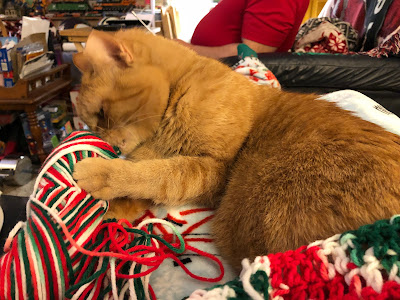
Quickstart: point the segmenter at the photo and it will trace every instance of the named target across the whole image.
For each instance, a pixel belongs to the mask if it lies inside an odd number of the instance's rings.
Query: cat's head
[[[128,154],[140,143],[151,136],[157,128],[167,105],[171,80],[160,62],[161,58],[154,49],[161,49],[165,43],[174,43],[155,36],[138,29],[134,29],[111,34],[98,31],[92,31],[88,38],[84,51],[73,56],[74,63],[82,73],[81,89],[77,105],[78,114],[91,130],[98,134],[105,140],[113,145],[118,146],[123,154]]]

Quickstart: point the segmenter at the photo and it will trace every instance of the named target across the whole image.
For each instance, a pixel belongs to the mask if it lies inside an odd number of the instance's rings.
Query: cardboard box
[[[70,91],[70,100],[72,105],[73,115],[76,116],[77,116],[76,105],[78,100],[79,94],[79,86],[75,87]]]
[[[11,49],[7,50],[6,48],[1,48],[0,51],[0,57],[1,71],[4,72],[8,72],[12,71],[12,64],[10,56]]]
[[[14,80],[11,78],[5,78],[4,81],[4,87],[13,87],[15,84]]]
[[[3,79],[4,85],[4,87],[11,87],[15,85],[15,81],[13,72],[11,71],[9,72],[2,72]]]
[[[89,130],[88,126],[78,117],[73,117],[73,121],[75,130]]]

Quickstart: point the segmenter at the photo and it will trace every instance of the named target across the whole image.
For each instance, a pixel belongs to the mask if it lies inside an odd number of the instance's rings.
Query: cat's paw
[[[109,203],[109,207],[108,210],[102,219],[118,219],[116,220],[124,219],[129,220],[127,221],[132,222],[141,215],[148,209],[150,209],[153,205],[151,201],[146,199],[140,199],[118,198],[120,199],[115,199]]]
[[[119,197],[123,197],[124,190],[122,185],[123,179],[123,164],[120,159],[107,160],[102,158],[97,157],[95,158],[87,158],[77,163],[74,167],[73,177],[77,182],[80,187],[97,199],[110,200]]]
[[[125,217],[125,215],[121,215],[119,212],[114,211],[110,209],[105,213],[105,215],[103,217],[104,220],[110,219],[114,219],[118,220],[126,218]]]

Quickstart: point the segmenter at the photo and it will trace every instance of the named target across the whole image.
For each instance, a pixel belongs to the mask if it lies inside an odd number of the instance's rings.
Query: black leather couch
[[[377,58],[361,55],[323,54],[297,53],[266,53],[264,54],[259,54],[259,58],[274,74],[281,84],[283,90],[310,93],[315,93],[322,94],[339,90],[350,89],[358,91],[366,95],[374,100],[396,115],[400,116],[400,57]],[[231,66],[238,62],[237,56],[222,59],[222,62]]]

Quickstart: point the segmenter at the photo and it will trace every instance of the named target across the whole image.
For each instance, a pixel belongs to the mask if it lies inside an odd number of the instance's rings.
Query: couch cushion
[[[396,114],[400,116],[400,58],[396,57],[382,58],[377,58],[361,55],[323,54],[297,53],[266,53],[259,55],[259,59],[272,71],[279,81],[283,89],[287,90],[305,92],[325,93],[345,89],[350,89],[359,91],[370,97]],[[222,62],[231,66],[237,62],[239,58],[235,57],[222,58]]]

